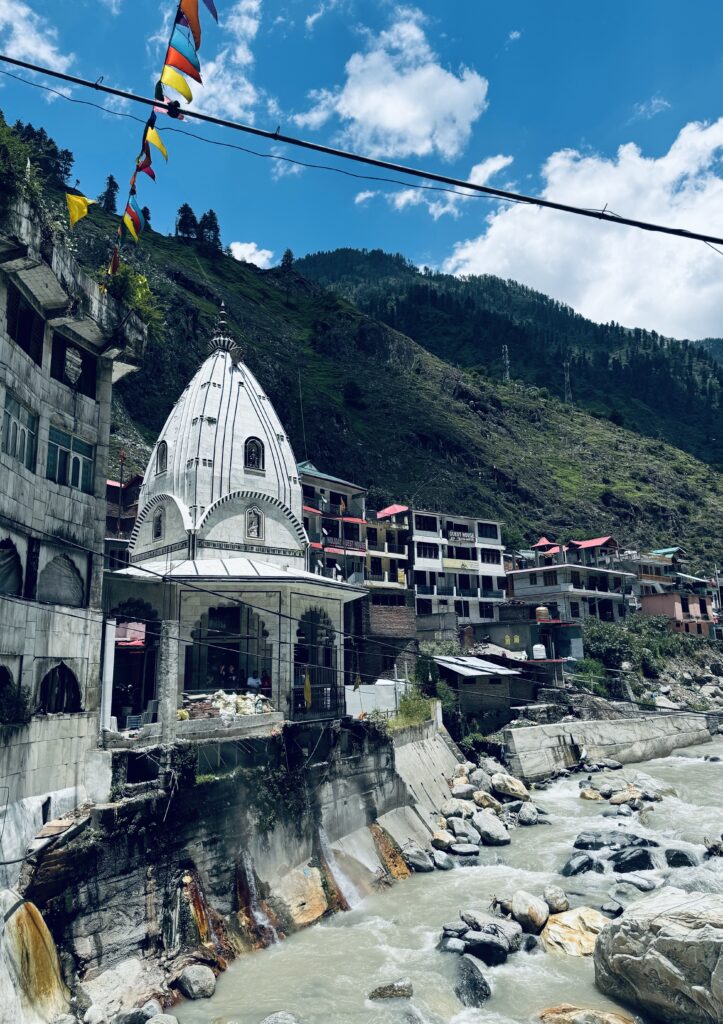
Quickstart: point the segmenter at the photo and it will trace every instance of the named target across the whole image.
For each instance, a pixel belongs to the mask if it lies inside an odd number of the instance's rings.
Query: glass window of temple
[[[36,458],[38,417],[32,413],[30,409],[7,391],[5,397],[2,426],[2,452],[17,460],[29,470],[34,471]]]
[[[257,471],[264,471],[264,447],[262,442],[258,438],[252,437],[246,440],[244,450],[244,462],[245,468]]]
[[[249,678],[273,677],[274,651],[265,622],[248,606],[239,603],[229,607],[213,607],[202,614],[191,633],[193,644],[186,647],[184,689],[214,691],[219,689],[240,691],[246,689]]]
[[[248,509],[246,513],[246,538],[254,540],[262,540],[264,536],[264,518],[263,513],[255,506]]]
[[[37,712],[45,714],[68,713],[76,713],[82,711],[81,696],[78,681],[71,669],[61,662],[48,672],[44,677],[40,685],[37,704]]]
[[[46,471],[46,478],[59,484],[79,489],[85,493],[92,494],[94,489],[95,450],[93,446],[63,431],[50,427]]]
[[[161,441],[158,445],[156,453],[156,474],[166,473],[167,469],[168,448],[165,441]]]
[[[153,517],[152,532],[153,540],[159,540],[163,538],[164,532],[164,514],[163,510],[158,510]]]

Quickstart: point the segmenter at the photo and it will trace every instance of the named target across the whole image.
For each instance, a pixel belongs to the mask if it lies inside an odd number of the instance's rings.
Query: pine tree
[[[109,174],[106,180],[106,185],[105,189],[98,198],[98,203],[104,211],[110,214],[117,214],[117,200],[119,189],[118,183],[112,174]]]
[[[202,246],[211,252],[217,252],[222,250],[222,246],[220,232],[220,227],[217,216],[214,210],[210,209],[203,214],[198,223],[198,239]]]
[[[177,237],[187,240],[196,241],[199,237],[199,225],[196,216],[194,212],[188,203],[183,203],[179,209],[177,214],[175,232]]]
[[[283,253],[280,265],[285,291],[285,300],[287,307],[289,304],[291,279],[294,262],[294,255],[291,249],[287,248]]]
[[[150,228],[151,222],[151,212],[148,206],[143,206],[141,211],[145,221],[147,228]]]
[[[282,256],[281,263],[281,268],[285,270],[289,270],[293,267],[294,261],[294,255],[291,249],[287,248],[284,252]]]

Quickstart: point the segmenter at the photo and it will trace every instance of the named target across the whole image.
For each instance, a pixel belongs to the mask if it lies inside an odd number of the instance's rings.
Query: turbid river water
[[[510,894],[518,887],[540,895],[545,884],[561,884],[574,905],[598,907],[612,895],[625,904],[641,896],[629,883],[619,887],[613,875],[592,872],[565,880],[557,873],[569,856],[575,836],[586,827],[619,827],[660,841],[659,867],[642,875],[690,891],[723,891],[723,859],[703,860],[703,837],[717,838],[723,829],[723,762],[704,761],[704,756],[723,756],[723,739],[677,753],[669,757],[626,767],[621,775],[667,788],[667,795],[643,818],[603,819],[600,812],[609,805],[579,799],[579,777],[562,781],[534,795],[535,804],[547,811],[550,824],[514,830],[511,846],[482,849],[479,866],[415,876],[365,900],[352,911],[338,915],[271,948],[239,959],[220,978],[212,1000],[181,1004],[173,1010],[182,1024],[257,1024],[268,1014],[285,1008],[306,1024],[527,1024],[541,1009],[562,1002],[610,1010],[617,1006],[595,990],[592,959],[533,952],[513,954],[505,965],[485,969],[493,994],[482,1009],[464,1009],[454,994],[457,955],[438,952],[435,948],[443,922],[456,919],[460,909],[486,909],[492,897]],[[371,1003],[365,996],[376,986],[403,976],[411,978],[415,994],[410,1002]],[[664,865],[663,844],[693,850],[700,862],[694,867],[671,869]]]

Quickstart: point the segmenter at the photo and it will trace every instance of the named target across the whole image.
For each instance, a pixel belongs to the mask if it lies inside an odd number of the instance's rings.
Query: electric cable
[[[397,173],[483,194],[491,197],[554,210],[654,232],[711,243],[723,244],[723,238],[638,220],[609,213],[606,207],[601,210],[585,208],[546,199],[494,188],[430,171],[388,161],[282,134],[202,113],[185,108],[183,116],[266,139],[272,142],[285,144]],[[0,53],[0,61],[80,86],[163,111],[176,119],[181,111],[179,103],[160,101],[103,85],[100,80],[94,82]]]

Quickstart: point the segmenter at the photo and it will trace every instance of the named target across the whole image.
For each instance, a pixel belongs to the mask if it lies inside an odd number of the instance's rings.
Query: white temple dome
[[[272,405],[246,364],[235,360],[234,342],[227,333],[223,311],[211,344],[212,351],[175,404],[161,432],[148,464],[139,496],[139,514],[131,541],[131,562],[152,561],[174,552],[186,552],[188,557],[232,557],[232,552],[243,552],[279,564],[302,558],[309,543],[302,525],[302,494],[294,452]]]

